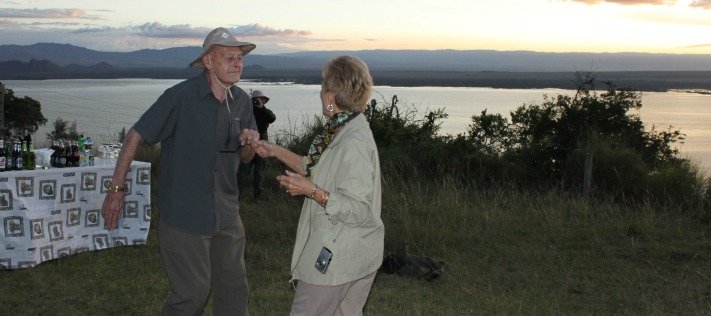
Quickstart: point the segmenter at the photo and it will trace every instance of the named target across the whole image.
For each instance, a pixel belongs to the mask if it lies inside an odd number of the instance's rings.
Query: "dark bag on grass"
[[[381,266],[380,271],[386,273],[396,273],[401,276],[407,276],[428,281],[432,281],[440,277],[444,262],[440,261],[436,262],[427,257],[421,257],[410,255],[404,255],[390,254],[385,257]]]

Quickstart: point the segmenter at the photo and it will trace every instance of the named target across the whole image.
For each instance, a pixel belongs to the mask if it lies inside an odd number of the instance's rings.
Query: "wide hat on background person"
[[[263,104],[265,104],[269,101],[269,97],[265,96],[261,90],[254,90],[251,95],[251,98],[262,98],[263,100]]]
[[[203,45],[203,52],[194,61],[189,64],[191,68],[201,69],[205,68],[202,59],[206,54],[208,54],[214,45],[218,45],[232,47],[240,47],[244,56],[256,48],[256,45],[252,43],[239,41],[226,29],[222,27],[219,27],[210,32],[205,39]]]

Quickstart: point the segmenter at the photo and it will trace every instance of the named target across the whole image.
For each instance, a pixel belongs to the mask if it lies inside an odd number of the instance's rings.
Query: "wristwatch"
[[[118,185],[111,183],[107,186],[107,192],[111,193],[122,192],[127,192],[128,190],[127,186],[125,186],[119,187]]]

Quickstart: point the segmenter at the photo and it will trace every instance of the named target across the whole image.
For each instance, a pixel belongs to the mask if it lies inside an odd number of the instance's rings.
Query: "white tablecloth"
[[[150,163],[134,161],[128,174],[126,183],[129,189],[126,195],[124,208],[119,221],[119,227],[111,231],[104,230],[104,221],[101,215],[101,208],[106,192],[106,186],[111,180],[114,166],[97,161],[97,166],[85,167],[61,168],[0,172],[0,220],[3,225],[0,235],[0,269],[14,269],[32,267],[42,262],[77,253],[104,249],[119,246],[145,244],[151,220],[150,189]]]

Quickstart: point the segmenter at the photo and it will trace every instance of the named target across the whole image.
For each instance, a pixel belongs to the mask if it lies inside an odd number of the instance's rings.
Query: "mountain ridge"
[[[694,89],[711,90],[711,55],[680,56],[667,54],[629,53],[539,53],[528,51],[501,52],[488,50],[476,51],[441,50],[364,50],[360,51],[311,51],[269,55],[249,54],[244,61],[243,79],[277,82],[285,81],[303,84],[319,84],[321,80],[321,66],[333,56],[345,54],[354,55],[365,60],[377,85],[412,86],[488,87],[499,88],[549,88],[576,89],[575,74],[589,72],[594,74],[598,82],[611,82],[618,86],[643,91],[664,91],[672,89]],[[162,79],[183,79],[199,74],[201,70],[192,69],[187,66],[203,50],[199,47],[180,47],[158,50],[147,49],[131,52],[101,52],[67,44],[40,43],[32,45],[0,45],[0,80],[79,79],[147,78]],[[683,69],[680,71],[671,71],[667,69]]]
[[[245,66],[260,65],[268,69],[320,69],[325,62],[334,56],[347,54],[356,56],[366,61],[372,70],[392,70],[471,71],[664,71],[711,71],[711,55],[638,53],[594,53],[574,52],[562,53],[521,50],[511,51],[481,50],[395,50],[373,49],[374,50],[307,51],[273,54],[268,55],[252,53],[245,58]],[[144,49],[128,52],[103,52],[69,44],[47,43],[39,43],[30,45],[0,45],[0,61],[29,61],[30,59],[49,60],[61,66],[72,64],[88,66],[103,62],[118,68],[187,68],[189,63],[201,54],[202,48],[189,46],[160,49]]]

